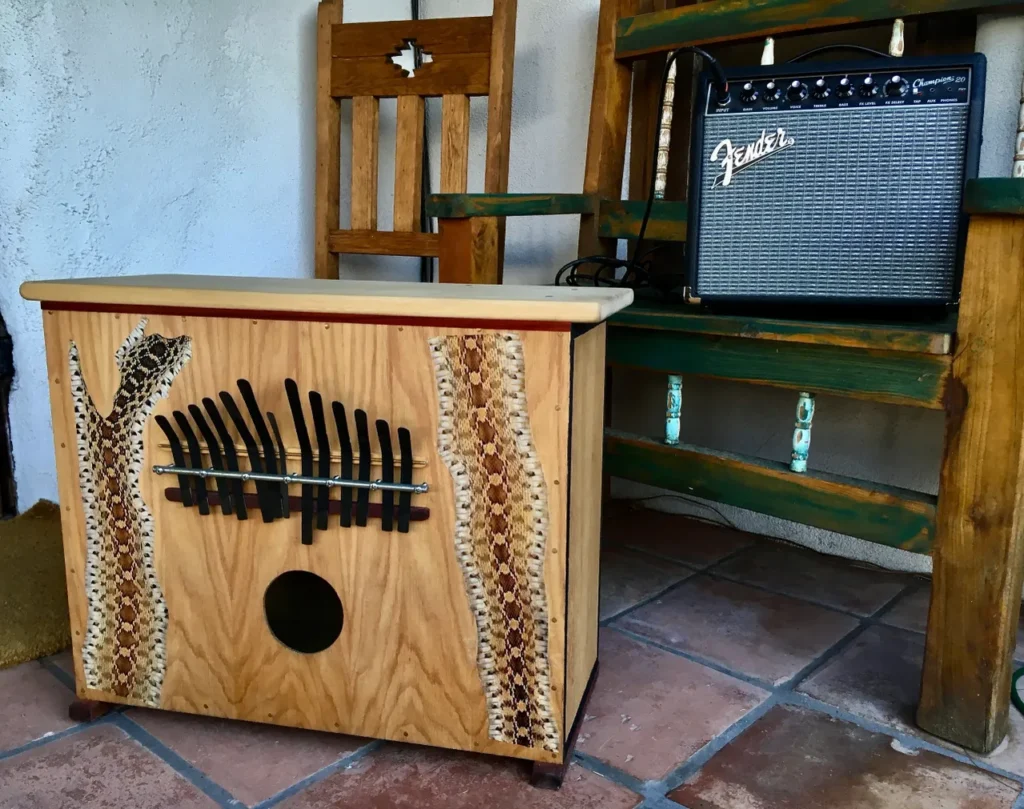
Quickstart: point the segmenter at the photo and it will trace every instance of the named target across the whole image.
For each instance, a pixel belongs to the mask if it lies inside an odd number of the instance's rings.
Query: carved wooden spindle
[[[763,66],[771,65],[775,65],[775,53],[774,48],[775,42],[772,37],[767,37],[765,40],[762,52],[760,64]]]
[[[682,375],[668,375],[665,441],[666,445],[678,445],[680,441],[681,393],[682,383]]]
[[[1016,139],[1014,160],[1012,168],[1012,177],[1017,178],[1024,178],[1024,80],[1022,80],[1020,107]]]
[[[811,436],[812,423],[815,407],[814,395],[807,392],[800,392],[797,405],[795,427],[793,435],[793,447],[790,467],[793,472],[801,473],[806,472]]]
[[[655,180],[654,195],[655,199],[664,199],[667,183],[668,165],[671,142],[675,84],[677,71],[675,59],[668,68],[662,104],[661,114],[659,120],[659,134],[657,160],[655,171]]]
[[[903,57],[905,47],[904,36],[904,21],[900,17],[894,20],[888,52],[891,57]]]

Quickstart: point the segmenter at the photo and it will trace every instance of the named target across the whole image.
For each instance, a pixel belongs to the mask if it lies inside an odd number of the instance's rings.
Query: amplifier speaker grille
[[[697,295],[781,298],[860,298],[949,301],[953,296],[968,113],[967,105],[788,112],[775,116],[764,114],[711,116],[705,120]],[[764,128],[773,133],[778,126],[794,139],[794,145],[736,173],[729,186],[711,187],[721,168],[710,163],[711,152],[726,137],[737,147],[756,141]]]

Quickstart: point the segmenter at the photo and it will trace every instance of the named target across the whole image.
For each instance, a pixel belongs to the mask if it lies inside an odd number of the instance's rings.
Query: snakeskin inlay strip
[[[429,340],[435,366],[440,414],[438,436],[439,452],[452,475],[455,489],[455,544],[478,629],[478,667],[487,700],[490,739],[558,752],[560,741],[552,710],[548,652],[548,617],[543,574],[548,522],[546,485],[533,442],[527,407],[522,343],[517,333],[487,333],[440,337]]]
[[[143,435],[145,424],[158,400],[166,396],[172,383],[192,355],[190,337],[166,338],[159,335],[144,336],[145,318],[130,333],[114,357],[120,371],[120,381],[109,416],[100,416],[83,380],[78,348],[72,340],[69,351],[70,376],[78,446],[80,485],[86,525],[86,573],[87,624],[82,656],[86,687],[158,708],[165,671],[166,604],[155,573],[153,519],[141,495],[140,475],[143,465]]]

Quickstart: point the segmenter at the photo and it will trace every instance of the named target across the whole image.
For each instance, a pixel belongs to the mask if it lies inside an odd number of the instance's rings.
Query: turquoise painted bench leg
[[[680,441],[681,390],[682,386],[682,375],[669,375],[668,380],[665,437],[665,445],[678,445]]]
[[[800,392],[798,400],[793,438],[792,458],[790,467],[793,472],[802,473],[806,471],[811,438],[811,430],[815,407],[814,395],[807,392]]]

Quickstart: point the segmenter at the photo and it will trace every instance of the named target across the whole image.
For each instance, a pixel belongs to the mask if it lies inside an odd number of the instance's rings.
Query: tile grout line
[[[73,675],[70,675],[48,657],[44,657],[37,660],[40,666],[69,689],[72,693],[76,693],[76,687]]]
[[[685,566],[697,572],[706,572],[720,564],[733,559],[758,544],[756,540],[746,545],[726,554],[721,557],[703,565],[685,561],[638,546],[623,542],[622,546],[650,558]]]
[[[266,799],[253,805],[252,809],[268,809],[297,794],[307,788],[325,779],[339,770],[346,768],[387,744],[384,740],[372,740],[362,746],[283,789]]]
[[[179,775],[186,781],[225,809],[236,809],[246,805],[236,798],[225,788],[214,781],[197,767],[193,765],[132,719],[121,713],[115,713],[113,721],[126,735],[155,756]]]
[[[22,754],[60,740],[77,735],[98,726],[114,723],[115,714],[109,714],[90,723],[77,723],[60,731],[49,733],[16,747],[5,750],[0,750],[0,763]]]
[[[614,614],[599,621],[599,626],[606,627],[612,622],[624,617],[650,604],[667,595],[700,574],[700,572],[692,569],[687,569],[688,574],[679,580],[669,585],[655,594],[645,598],[630,606]]]

